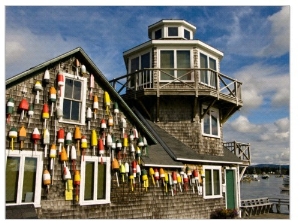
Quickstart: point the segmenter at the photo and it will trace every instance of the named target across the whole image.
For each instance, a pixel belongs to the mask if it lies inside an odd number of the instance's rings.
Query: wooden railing
[[[215,90],[218,96],[222,94],[236,99],[237,102],[241,100],[241,87],[242,83],[236,80],[218,72],[211,69],[201,69],[193,68],[189,69],[159,68],[147,68],[113,79],[109,81],[119,94],[126,94],[127,91],[132,90],[136,91],[144,89],[155,89],[159,96],[160,91],[168,89],[172,89],[180,84],[180,89],[189,90],[195,91],[195,94],[198,95],[198,91],[202,89],[208,89]]]
[[[274,203],[273,204],[272,208],[272,212],[274,212],[273,206],[274,208],[274,205],[277,213],[281,213],[281,207],[283,206],[287,206],[288,212],[290,211],[290,206],[289,199],[277,198],[269,198],[270,202]]]
[[[234,141],[232,142],[224,142],[223,144],[228,150],[234,154],[244,162],[244,165],[248,166],[251,164],[251,160],[250,145],[249,143],[242,143]]]

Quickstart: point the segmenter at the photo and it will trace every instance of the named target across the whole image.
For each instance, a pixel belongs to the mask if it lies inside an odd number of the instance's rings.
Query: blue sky
[[[243,82],[242,91],[244,106],[224,124],[224,141],[231,141],[246,142],[251,144],[252,164],[265,163],[290,164],[290,83],[290,48],[290,22],[291,12],[297,13],[293,5],[282,7],[282,3],[275,6],[225,6],[186,6],[160,6],[156,5],[144,6],[80,6],[76,7],[66,6],[42,6],[26,7],[8,6],[4,8],[5,22],[5,79],[11,77],[77,47],[82,47],[108,80],[126,74],[122,53],[127,50],[148,41],[147,27],[162,19],[183,19],[197,27],[195,39],[200,40],[223,52],[224,57],[221,63],[221,73]]]

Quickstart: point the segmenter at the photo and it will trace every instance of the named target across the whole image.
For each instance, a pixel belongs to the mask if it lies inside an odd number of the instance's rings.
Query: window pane
[[[94,194],[94,162],[86,162],[85,171],[85,178],[84,195],[84,200],[93,200]]]
[[[205,192],[206,196],[211,196],[212,194],[212,183],[211,170],[205,170]]]
[[[174,52],[172,51],[161,51],[161,68],[174,68]],[[161,80],[170,80],[172,79],[169,75],[165,74],[167,73],[171,75],[174,76],[174,70],[163,70],[161,73]]]
[[[212,115],[211,117],[212,127],[212,135],[218,135],[218,127],[217,118],[216,117]]]
[[[64,99],[63,106],[63,118],[66,119],[71,119],[70,115],[71,113],[71,101],[66,99]]]
[[[72,102],[71,111],[71,118],[69,119],[74,120],[79,120],[80,118],[80,111],[81,103],[77,101],[72,101],[71,104]]]
[[[220,177],[219,170],[213,170],[213,174],[214,190],[214,195],[220,195]]]
[[[33,202],[34,200],[34,196],[36,181],[37,160],[38,159],[34,158],[26,157],[25,160],[24,173],[22,197],[22,202]]]
[[[178,36],[178,27],[168,27],[168,36]]]
[[[74,86],[73,99],[80,100],[81,100],[81,87],[82,83],[79,81],[74,81]]]
[[[106,165],[107,164],[103,163],[104,164],[98,163],[98,177],[97,194],[97,199],[105,199],[106,195],[105,196],[106,188]]]
[[[19,170],[20,162],[20,158],[16,157],[7,157],[6,166],[6,203],[16,203],[17,197],[18,188]]]
[[[155,39],[160,39],[162,36],[162,30],[160,29],[156,31],[155,32]]]
[[[190,32],[188,30],[184,30],[184,39],[185,37],[188,41],[190,38]]]
[[[203,54],[200,53],[200,68],[207,68],[208,66],[207,56]],[[201,73],[201,82],[208,84],[207,70],[206,72],[206,70],[202,70]]]
[[[68,98],[72,98],[73,88],[73,80],[69,79],[66,79],[65,84],[65,86],[64,97]]]
[[[132,73],[138,70],[139,70],[139,57],[135,57],[137,58],[131,59],[131,69],[130,73]],[[133,76],[131,76],[130,84],[131,88],[133,86],[135,86],[135,80]]]
[[[141,56],[141,69],[148,68],[150,68],[150,53],[151,52],[147,53]],[[149,70],[145,70],[143,75],[144,75],[142,82],[142,83],[149,82],[150,80],[150,72]]]
[[[214,72],[210,72],[210,85],[216,87],[216,73]],[[214,70],[216,70],[216,60],[215,60],[211,58],[209,58],[209,67]]]
[[[204,127],[204,130],[203,130],[205,134],[210,134],[210,116],[206,114],[204,117],[204,125],[203,123]]]
[[[190,51],[177,51],[177,68],[190,68]],[[183,80],[190,80],[191,78],[191,73],[189,73],[186,75],[182,77],[181,77],[184,73],[185,74],[191,70],[189,69],[187,70],[178,70],[177,73],[177,77],[179,77]]]

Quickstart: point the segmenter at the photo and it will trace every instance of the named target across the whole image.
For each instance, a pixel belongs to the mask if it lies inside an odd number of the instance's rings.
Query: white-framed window
[[[203,168],[205,174],[205,178],[203,180],[203,198],[207,199],[214,198],[218,198],[222,197],[222,179],[221,174],[222,176],[221,170],[221,166],[208,166],[204,165]]]
[[[160,68],[170,68],[170,70],[165,69],[161,71],[160,76],[160,81],[168,81],[173,80],[172,76],[173,77],[179,78],[180,80],[191,81],[193,78],[190,68],[192,67],[191,62],[191,51],[182,49],[183,50],[172,50],[167,49],[165,50],[160,50]],[[187,68],[186,71],[182,69]],[[176,70],[179,69],[181,70]]]
[[[76,124],[81,125],[85,125],[86,102],[87,79],[88,78],[80,77],[81,76],[75,77],[74,75],[67,73],[62,73],[64,76],[64,84],[61,89],[61,95],[59,105],[63,112],[63,117],[58,121],[60,122]]]
[[[216,108],[211,107],[206,113],[201,123],[202,123],[202,131],[203,135],[207,136],[216,137],[220,137],[219,116],[219,110]],[[202,109],[202,113],[204,113],[206,111],[207,107],[208,106],[203,105]]]
[[[163,38],[162,37],[162,29],[158,29],[157,31],[156,29],[154,36],[155,40]]]
[[[201,70],[200,75],[200,82],[204,84],[208,85],[212,87],[216,87],[217,83],[216,84],[217,79],[216,74],[217,76],[217,73],[212,71],[206,70]],[[205,54],[201,53],[200,54],[200,68],[203,69],[207,69],[207,68],[211,69],[215,71],[217,70],[217,60]]]
[[[144,52],[137,56],[134,56],[136,57],[130,59],[129,69],[129,73],[134,73],[135,71],[142,70],[146,68],[150,68],[151,66],[151,52],[147,51],[149,52]],[[142,86],[146,87],[152,83],[152,72],[149,70],[145,70],[136,75],[138,80],[138,86]],[[134,87],[135,85],[135,79],[131,78],[130,82],[130,87]]]
[[[192,39],[191,38],[190,31],[185,29],[184,30],[184,38],[188,40]]]
[[[40,207],[41,197],[42,176],[43,170],[43,152],[12,150],[6,150],[6,169],[5,173],[6,177],[6,206],[15,205],[32,204],[36,207]]]
[[[110,163],[111,165],[110,157],[102,157],[103,163],[99,162],[99,157],[95,156],[85,156],[83,161],[81,163],[81,177],[80,190],[80,194],[79,205],[107,204],[110,203],[110,188],[111,184]]]

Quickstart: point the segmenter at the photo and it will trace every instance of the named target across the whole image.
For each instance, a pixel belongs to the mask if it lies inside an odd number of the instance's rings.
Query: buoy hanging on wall
[[[26,111],[28,111],[29,107],[28,101],[24,98],[23,98],[20,103],[19,106],[18,110],[19,109],[21,111],[20,120],[23,120],[25,112]]]
[[[26,130],[24,127],[25,126],[22,126],[19,131],[19,137],[20,145],[20,149],[23,149],[24,145],[24,142],[26,138],[26,133],[27,135]]]
[[[51,103],[51,116],[55,115],[54,114],[53,111],[54,113],[54,105],[56,102],[56,98],[57,100],[56,96],[56,92],[57,93],[55,88],[54,87],[50,87],[49,94],[49,99]]]
[[[49,115],[49,109],[48,104],[44,104],[43,106],[42,117],[44,120],[44,129],[48,128],[47,127],[47,120],[48,120],[50,116]]]
[[[28,121],[28,127],[29,127],[31,120],[31,119],[34,114],[34,110],[32,102],[29,106],[28,115],[29,116]]]
[[[39,92],[43,90],[41,83],[38,81],[37,81],[34,86],[34,90],[36,91],[36,103],[39,104],[39,95],[40,93]]]
[[[14,139],[16,139],[18,135],[17,129],[14,127],[13,126],[10,130],[8,135],[11,140],[11,144],[10,145],[12,150],[14,150]]]
[[[6,112],[7,118],[7,123],[11,122],[10,121],[11,115],[13,114],[14,110],[14,102],[13,98],[9,98],[7,104]]]
[[[65,83],[64,78],[64,76],[62,72],[59,72],[57,76],[57,85],[59,86],[60,90],[59,97],[62,97],[62,88],[64,85],[64,81]]]
[[[32,138],[34,142],[34,150],[37,151],[37,143],[39,139],[40,141],[40,133],[38,129],[36,128],[34,128],[34,130],[32,134]]]
[[[48,153],[48,146],[50,143],[50,134],[48,129],[46,129],[48,128],[44,129],[43,138],[43,144],[45,145],[44,148],[44,157],[47,157]]]
[[[49,172],[46,168],[43,173],[43,183],[47,188],[47,192],[49,192],[49,188],[51,183],[51,177]]]
[[[110,106],[111,102],[110,97],[107,91],[105,91],[104,94],[104,102],[106,110],[106,114],[109,115],[110,111]]]
[[[47,84],[45,85],[49,84],[50,80],[50,76],[49,71],[47,68],[44,74],[43,80],[44,84]]]
[[[93,96],[94,82],[94,75],[92,74],[90,74],[90,92],[89,96],[91,97],[89,97],[91,101]]]
[[[87,109],[87,114],[86,119],[88,123],[88,130],[90,130],[90,126],[92,114],[91,109],[89,106]]]

